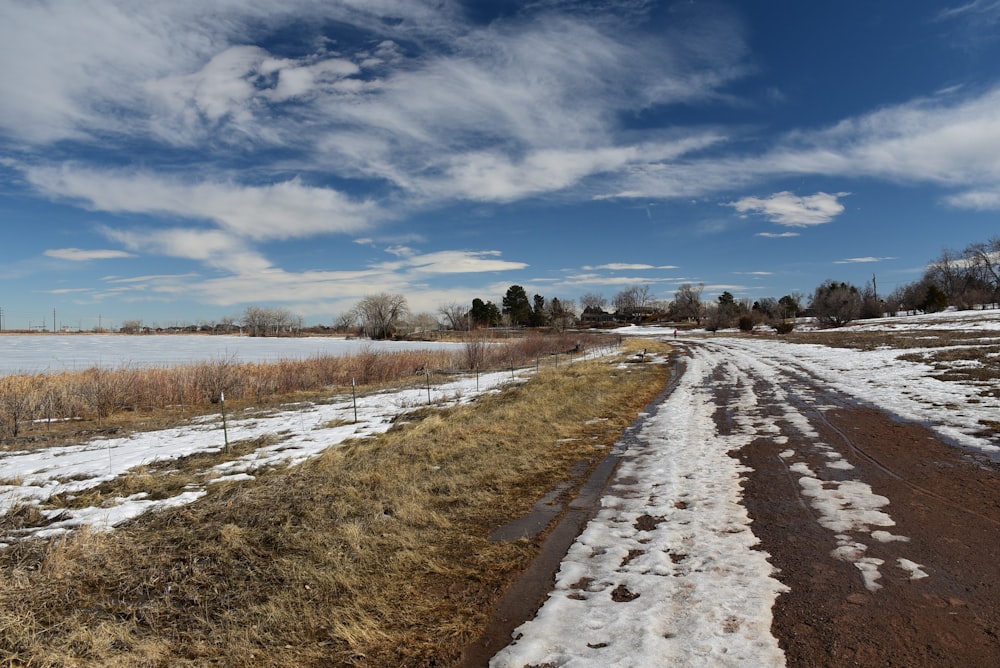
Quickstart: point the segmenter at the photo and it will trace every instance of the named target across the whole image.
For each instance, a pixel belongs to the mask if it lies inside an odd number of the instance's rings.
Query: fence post
[[[357,423],[358,419],[357,414],[357,407],[356,384],[356,379],[352,377],[352,398],[354,414],[354,423]]]
[[[220,391],[220,400],[222,415],[222,419],[224,435],[224,443],[225,445],[224,450],[227,455],[230,451],[228,437],[227,420],[226,416],[224,391]]]

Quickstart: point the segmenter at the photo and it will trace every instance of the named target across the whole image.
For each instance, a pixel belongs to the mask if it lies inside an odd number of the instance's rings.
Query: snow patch
[[[927,573],[922,570],[923,566],[914,562],[900,557],[897,561],[898,566],[909,573],[909,580],[915,580],[929,577]]]

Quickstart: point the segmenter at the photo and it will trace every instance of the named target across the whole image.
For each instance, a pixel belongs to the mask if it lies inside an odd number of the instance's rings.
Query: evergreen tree
[[[542,295],[535,294],[533,298],[533,307],[529,323],[530,327],[541,327],[547,324],[547,317],[545,299]]]
[[[499,325],[502,318],[500,311],[496,305],[491,301],[484,302],[482,299],[475,298],[472,303],[472,307],[469,312],[469,317],[474,327],[491,327]]]
[[[778,300],[778,304],[782,307],[783,317],[788,318],[795,318],[801,310],[801,306],[799,301],[794,295],[785,295]]]
[[[502,301],[502,313],[509,318],[511,326],[521,326],[527,324],[531,318],[532,310],[527,294],[523,287],[518,285],[512,285],[508,289]]]

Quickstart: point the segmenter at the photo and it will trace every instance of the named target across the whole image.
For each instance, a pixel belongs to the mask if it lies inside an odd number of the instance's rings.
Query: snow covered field
[[[69,335],[0,335],[0,375],[81,370],[95,366],[102,368],[168,366],[208,361],[229,360],[236,362],[264,362],[285,359],[304,359],[320,355],[337,356],[356,354],[368,349],[384,351],[447,349],[463,344],[450,342],[406,342],[358,340],[321,337],[298,337],[288,338],[188,335],[154,335],[142,336],[73,334]]]

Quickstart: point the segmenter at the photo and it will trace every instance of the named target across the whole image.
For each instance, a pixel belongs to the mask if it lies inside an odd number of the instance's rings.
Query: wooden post
[[[224,392],[220,392],[220,398],[224,436],[224,450],[226,454],[229,454],[230,450],[228,438],[228,434]]]
[[[357,414],[357,408],[356,385],[356,380],[352,377],[352,394],[354,414],[354,423],[357,423],[358,419]]]

